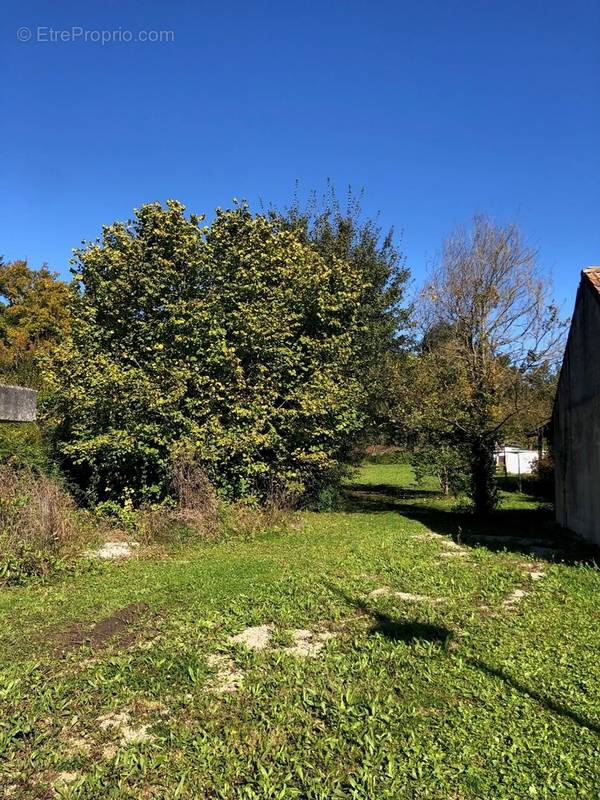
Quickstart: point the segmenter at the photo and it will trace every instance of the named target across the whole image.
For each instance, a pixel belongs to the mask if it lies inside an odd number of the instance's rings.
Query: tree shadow
[[[398,501],[424,499],[432,499],[439,495],[438,491],[425,489],[401,487],[389,484],[367,484],[354,483],[344,486],[344,509],[353,512],[374,513],[398,510]]]
[[[543,695],[539,692],[529,688],[524,684],[501,670],[490,666],[479,660],[470,658],[465,661],[489,676],[499,679],[516,690],[522,695],[528,697],[537,702],[545,708],[553,713],[569,719],[595,733],[600,734],[600,724],[592,721]]]
[[[598,549],[557,526],[550,508],[522,509],[501,508],[485,520],[479,520],[471,514],[458,510],[431,505],[428,500],[442,499],[439,492],[423,490],[400,489],[386,485],[352,484],[345,489],[346,510],[360,513],[395,512],[421,523],[433,532],[446,536],[467,547],[483,547],[494,552],[506,550],[532,557],[538,560],[553,562],[558,561],[568,564],[585,563],[597,565]]]
[[[378,635],[395,642],[403,642],[409,644],[419,641],[425,641],[444,644],[445,648],[453,637],[453,631],[445,626],[422,622],[418,620],[398,620],[378,610],[362,599],[352,597],[336,586],[329,584],[330,590],[339,595],[347,604],[373,620],[373,624],[369,630],[369,635]]]
[[[381,612],[369,605],[366,601],[352,597],[335,585],[329,585],[330,590],[339,595],[349,605],[372,619],[374,624],[368,632],[372,635],[380,635],[391,641],[409,644],[422,641],[441,643],[446,651],[454,635],[452,630],[446,626],[424,623],[417,620],[401,621]],[[585,717],[524,684],[500,669],[492,667],[477,658],[463,657],[465,663],[491,677],[502,681],[523,696],[533,700],[552,713],[570,720],[596,734],[600,734],[600,724]]]
[[[446,647],[452,638],[452,631],[446,627],[414,620],[408,622],[395,620],[387,615],[379,613],[372,615],[376,622],[369,632],[372,635],[380,635],[389,640],[409,644],[419,641],[425,641],[442,644]]]

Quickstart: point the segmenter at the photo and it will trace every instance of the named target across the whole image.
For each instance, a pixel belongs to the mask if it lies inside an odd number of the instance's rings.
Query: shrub
[[[235,503],[223,505],[221,509],[220,520],[220,532],[225,537],[237,537],[252,538],[260,533],[277,532],[283,531],[290,525],[290,509],[268,505],[261,506],[242,500]]]
[[[42,433],[38,425],[34,423],[15,423],[1,422],[0,427],[0,464],[5,464],[9,462],[14,466],[29,467],[47,472],[51,470],[51,463],[49,458],[48,447],[43,438]]]
[[[555,487],[554,476],[554,461],[552,452],[548,451],[541,456],[535,463],[532,474],[527,481],[527,488],[530,493],[540,499],[550,501],[554,500]]]
[[[11,464],[0,465],[0,581],[7,583],[20,583],[32,576],[44,576],[56,569],[60,561],[79,550],[85,537],[85,527],[78,524],[74,502],[70,496],[56,480],[29,468],[18,468]]]
[[[180,520],[189,524],[196,529],[208,535],[216,529],[219,519],[219,506],[217,495],[202,466],[199,453],[189,445],[177,448],[173,461],[173,484],[177,505],[177,513]]]
[[[457,497],[468,492],[469,484],[469,461],[464,449],[459,446],[445,442],[441,439],[432,443],[427,441],[417,443],[411,453],[409,461],[414,470],[416,483],[421,484],[427,475],[437,477],[442,492]]]
[[[314,500],[311,504],[311,509],[318,512],[329,512],[339,510],[344,506],[345,500],[340,487],[335,486],[325,487]]]
[[[143,545],[169,544],[188,541],[200,538],[204,540],[208,538],[214,539],[218,538],[214,530],[208,537],[206,529],[200,529],[189,521],[182,519],[174,510],[163,505],[158,505],[149,507],[143,507],[135,512],[135,528],[134,533],[135,539]]]
[[[144,544],[161,543],[198,538],[205,540],[217,540],[223,533],[221,522],[221,507],[215,490],[208,479],[202,467],[198,452],[188,443],[182,443],[175,448],[172,460],[172,481],[174,501],[143,507],[138,511],[132,509],[131,514],[135,524],[136,537]]]
[[[183,205],[170,200],[165,208],[155,203],[140,208],[132,222],[105,227],[102,239],[76,252],[76,282],[80,291],[74,302],[72,335],[46,372],[49,399],[46,413],[53,423],[56,449],[71,477],[84,488],[91,503],[131,498],[136,506],[161,502],[173,492],[171,454],[178,441],[192,442],[207,478],[223,497],[235,500],[244,497],[266,499],[269,484],[277,480],[291,492],[318,495],[344,459],[361,424],[360,385],[353,372],[358,350],[361,300],[368,287],[358,271],[346,261],[333,256],[326,259],[286,227],[242,208],[219,212],[209,228],[199,228],[199,216],[186,217]]]

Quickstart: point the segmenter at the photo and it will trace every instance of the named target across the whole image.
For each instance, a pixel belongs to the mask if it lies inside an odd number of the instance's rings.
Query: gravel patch
[[[511,609],[517,606],[528,593],[521,589],[516,589],[509,597],[504,600],[503,604],[506,609]]]
[[[225,693],[234,692],[238,690],[241,684],[243,676],[241,672],[237,670],[232,660],[226,656],[221,654],[210,654],[207,660],[209,666],[217,671],[205,688],[205,691],[211,691],[217,693]]]
[[[103,730],[114,728],[120,733],[122,745],[152,741],[154,738],[148,731],[150,726],[145,724],[135,726],[130,723],[130,716],[128,712],[119,712],[117,713],[104,715],[98,718],[99,727]]]
[[[134,555],[134,549],[139,547],[139,543],[134,541],[110,541],[104,543],[98,550],[92,551],[88,551],[84,554],[89,558],[97,558],[111,560],[125,559]]]
[[[236,635],[229,637],[229,642],[233,644],[242,644],[250,649],[258,651],[264,650],[269,644],[273,633],[272,626],[268,625],[262,625],[248,628]]]
[[[334,638],[334,634],[330,632],[315,632],[305,629],[296,629],[289,632],[294,643],[291,646],[283,648],[283,651],[291,655],[302,658],[317,656],[327,641]]]

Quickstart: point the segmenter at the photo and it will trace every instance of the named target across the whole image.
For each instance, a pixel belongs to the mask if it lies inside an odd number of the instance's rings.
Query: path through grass
[[[600,776],[597,754],[600,741],[600,625],[597,614],[600,574],[566,549],[563,564],[542,545],[559,546],[549,518],[529,497],[509,495],[495,523],[481,528],[454,512],[433,486],[413,487],[409,469],[395,465],[365,466],[348,490],[348,512],[298,515],[294,530],[213,545],[175,548],[162,559],[137,558],[53,583],[0,591],[0,788],[11,798],[402,798],[597,798]],[[229,639],[252,626],[268,626],[264,650],[252,650]],[[114,636],[82,648],[76,635],[109,617]],[[303,657],[293,646],[319,638],[320,653]],[[136,610],[120,628],[114,613],[125,607]],[[527,537],[541,550],[532,556]],[[498,541],[507,532],[523,538]]]

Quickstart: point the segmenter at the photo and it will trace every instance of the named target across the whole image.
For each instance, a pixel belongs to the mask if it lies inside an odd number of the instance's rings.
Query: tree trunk
[[[493,454],[493,443],[484,438],[479,438],[474,441],[472,449],[471,475],[472,487],[472,498],[477,516],[482,517],[488,516],[496,507],[498,499],[495,477],[495,468]]]
[[[442,487],[443,493],[446,497],[449,493],[449,479],[448,470],[445,466],[442,471]]]

